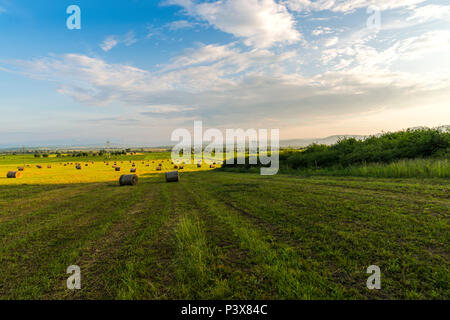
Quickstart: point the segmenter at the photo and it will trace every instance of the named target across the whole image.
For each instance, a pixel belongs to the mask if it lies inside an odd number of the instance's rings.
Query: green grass
[[[353,165],[343,168],[336,167],[320,169],[311,169],[299,170],[305,174],[319,175],[350,176],[389,178],[408,178],[412,177],[419,178],[450,178],[450,161],[447,159],[416,159],[412,160],[401,160],[386,164],[375,163],[360,165]]]
[[[279,172],[284,174],[308,176],[347,176],[364,177],[387,178],[450,178],[450,161],[447,159],[418,159],[400,160],[389,163],[372,163],[357,165],[350,165],[346,167],[340,166],[334,166],[322,168],[304,168],[294,169],[281,163]],[[228,172],[243,172],[258,173],[261,168],[248,166],[224,167],[220,170]]]
[[[214,171],[183,172],[180,183],[166,184],[162,175],[151,172],[141,173],[137,187],[118,187],[116,180],[79,183],[44,183],[42,175],[35,178],[42,183],[30,183],[0,184],[0,299],[335,299],[449,299],[450,243],[448,179],[335,177],[279,175],[275,177]],[[81,266],[82,290],[72,292],[66,288],[66,268],[73,264]],[[382,289],[373,291],[366,288],[366,268],[373,264],[380,266],[382,273]]]

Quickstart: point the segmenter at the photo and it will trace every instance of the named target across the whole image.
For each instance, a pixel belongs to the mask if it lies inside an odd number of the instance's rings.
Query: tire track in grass
[[[422,265],[429,265],[429,261],[433,261],[434,270],[439,274],[445,261],[443,257],[429,254],[422,242],[427,239],[423,235],[429,234],[429,241],[439,241],[444,244],[445,227],[429,217],[424,217],[420,223],[406,214],[415,210],[414,204],[410,203],[398,213],[394,212],[401,204],[378,197],[361,199],[356,194],[351,198],[338,194],[333,197],[310,199],[305,203],[302,195],[293,190],[282,193],[280,188],[263,190],[258,189],[258,193],[251,196],[242,191],[234,193],[222,188],[221,199],[250,219],[265,232],[275,237],[276,241],[286,243],[313,257],[313,262],[319,262],[332,273],[327,275],[330,282],[337,282],[349,288],[357,289],[361,294],[370,298],[406,298],[410,280],[398,277],[405,273],[416,274],[415,282],[427,290],[416,290],[416,294],[423,294],[427,291],[432,292],[430,284],[436,282],[428,279],[429,272],[418,271]],[[375,261],[384,262],[386,272],[385,289],[381,292],[367,291],[363,282],[366,278],[364,272],[366,267]],[[404,244],[399,244],[396,235],[404,239],[405,223],[410,227],[409,235],[416,233],[419,226],[428,228],[420,232],[423,236],[408,239],[408,247],[403,248]],[[291,204],[295,202],[303,212],[291,214],[292,207],[283,207],[284,204]],[[398,261],[407,266],[409,271],[396,272]],[[314,193],[308,193],[307,197],[318,196]],[[367,229],[367,223],[376,229]],[[267,202],[271,204],[270,211],[266,206]],[[273,201],[277,194],[280,201]],[[323,221],[314,222],[319,216]],[[365,250],[354,250],[362,246]],[[259,199],[266,199],[263,205]],[[379,220],[380,214],[385,216]],[[359,202],[361,207],[355,207]],[[312,214],[311,209],[318,214]],[[393,222],[398,221],[398,226]]]
[[[146,180],[135,187],[127,187],[129,188],[135,188],[131,195],[133,198],[131,207],[118,213],[102,236],[91,241],[86,247],[77,259],[82,272],[83,284],[82,290],[70,291],[64,289],[64,284],[59,281],[55,284],[54,290],[45,296],[52,299],[110,299],[115,297],[111,292],[110,276],[109,271],[115,264],[119,263],[122,257],[118,254],[123,248],[124,243],[128,237],[135,237],[142,227],[143,216],[154,213],[147,210],[148,204],[154,200],[156,191],[153,185]]]
[[[154,185],[158,188],[154,203],[150,203],[142,220],[139,221],[139,231],[125,239],[124,244],[118,255],[120,261],[112,266],[106,274],[108,278],[110,297],[117,299],[167,299],[169,295],[169,287],[174,281],[172,262],[174,255],[173,238],[173,228],[180,217],[175,208],[175,202],[177,198],[177,186],[173,184],[169,186],[165,183],[159,182]]]
[[[88,197],[86,204],[81,201],[76,202],[78,211],[76,214],[66,215],[65,219],[46,224],[42,229],[8,247],[8,251],[2,248],[0,262],[7,267],[0,270],[1,278],[3,282],[0,286],[0,292],[11,298],[39,298],[53,287],[52,282],[60,278],[68,266],[73,264],[76,259],[89,242],[107,231],[108,227],[119,212],[133,203],[133,197],[128,197],[132,190],[114,189],[105,186],[108,192],[99,194],[107,196],[99,199],[97,193]]]
[[[260,278],[251,273],[252,263],[250,258],[248,252],[240,248],[239,243],[239,238],[233,234],[233,230],[209,213],[194,194],[195,192],[190,184],[190,188],[185,187],[185,193],[190,195],[190,201],[195,204],[199,212],[200,218],[204,225],[206,237],[214,257],[213,263],[210,264],[211,273],[215,274],[217,285],[209,293],[201,294],[208,299],[252,299],[265,298],[269,299],[273,296],[261,290]]]
[[[247,251],[253,265],[251,272],[258,275],[261,279],[261,292],[268,293],[271,298],[292,299],[308,299],[328,297],[333,298],[340,298],[347,294],[355,294],[345,292],[345,288],[328,283],[323,275],[296,253],[295,249],[281,242],[275,242],[247,218],[223,204],[211,190],[211,187],[207,187],[203,184],[200,188],[201,198],[197,195],[198,201],[209,214],[215,215],[218,220],[228,225],[239,240],[240,248]],[[207,179],[203,179],[202,183],[207,183]]]

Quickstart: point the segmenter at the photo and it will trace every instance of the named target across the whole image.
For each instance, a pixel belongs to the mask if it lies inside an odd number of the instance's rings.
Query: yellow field
[[[37,164],[31,164],[24,169],[22,178],[12,179],[6,178],[8,171],[17,171],[18,166],[23,165],[0,165],[0,185],[40,184],[59,184],[82,183],[118,181],[121,175],[125,174],[129,174],[132,167],[132,163],[135,163],[137,176],[147,176],[155,174],[160,174],[169,171],[179,171],[181,175],[185,172],[211,170],[208,164],[203,163],[201,168],[197,168],[197,163],[185,164],[182,170],[173,168],[178,163],[172,164],[170,159],[164,159],[162,160],[152,160],[126,161],[116,161],[118,167],[121,167],[121,171],[115,171],[114,165],[114,161],[110,161],[108,166],[103,161],[99,162],[78,162],[83,169],[77,170],[75,166],[75,161],[71,164],[57,163],[48,163],[42,162],[41,169],[37,168]],[[159,164],[162,163],[162,171],[155,171]],[[46,167],[50,164],[51,168]]]

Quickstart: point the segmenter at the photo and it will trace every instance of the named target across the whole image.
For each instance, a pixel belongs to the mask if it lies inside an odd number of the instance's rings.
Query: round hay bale
[[[179,166],[179,169],[184,169],[184,166]]]
[[[115,167],[115,171],[121,171],[121,167]]]
[[[18,167],[18,171],[24,171],[24,167]]]
[[[130,171],[131,173],[135,173],[136,172],[136,168],[131,168]]]
[[[210,168],[215,168],[215,165],[210,165]]]
[[[83,169],[82,168],[81,165],[76,165],[76,169],[79,170]]]
[[[66,164],[63,165],[66,166]]]
[[[132,167],[135,167],[135,164],[133,162]]]
[[[48,165],[47,168],[50,168],[48,169],[52,168],[51,165]]]
[[[157,167],[156,170],[157,171],[161,171],[163,169],[161,167]]]
[[[201,164],[197,164],[197,167],[200,168],[203,166]]]
[[[37,168],[40,169],[43,167],[40,165],[36,165]]]
[[[178,166],[176,165],[175,164],[174,169],[178,169]]]
[[[149,164],[146,164],[146,167],[149,167]]]
[[[166,172],[165,176],[166,178],[166,182],[178,182],[179,180],[179,178],[178,171],[173,171],[171,172]]]
[[[138,176],[134,174],[130,174],[132,175],[122,175],[119,180],[119,184],[122,186],[127,185],[133,185],[133,186],[137,184],[138,182]]]
[[[159,167],[162,167],[162,163],[161,164],[160,162]]]
[[[7,174],[7,178],[21,178],[22,176],[22,172],[18,171],[9,171]]]

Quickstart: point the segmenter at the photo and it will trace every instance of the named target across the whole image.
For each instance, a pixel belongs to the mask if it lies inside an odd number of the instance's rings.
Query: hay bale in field
[[[130,175],[122,175],[119,180],[119,184],[122,186],[127,185],[133,185],[133,186],[137,184],[138,182],[138,176],[134,174]]]
[[[52,168],[51,165],[47,165],[47,168],[50,168],[48,169]]]
[[[149,167],[149,164],[146,164],[146,167]]]
[[[162,167],[162,163],[161,163],[157,166]]]
[[[88,165],[89,164],[85,164],[86,168]]]
[[[76,169],[79,170],[83,169],[82,168],[81,165],[76,165]]]
[[[135,167],[135,164],[133,162],[132,167]]]
[[[40,169],[43,167],[40,165],[36,165],[37,168]]]
[[[178,169],[178,166],[176,165],[175,164],[174,169]]]
[[[215,165],[210,165],[210,168],[215,168]]]
[[[179,180],[179,178],[178,171],[173,171],[171,172],[166,172],[165,176],[166,178],[166,182],[178,182]]]
[[[184,166],[179,166],[180,171],[182,169],[184,169]]]
[[[115,167],[115,171],[121,171],[121,167]]]
[[[7,174],[7,178],[21,178],[22,176],[22,172],[18,171],[9,171]]]
[[[66,166],[66,164],[62,165],[65,166]]]
[[[136,172],[136,168],[131,168],[130,171],[131,173],[135,173]]]
[[[24,171],[24,167],[18,167],[18,171]]]
[[[157,167],[156,170],[157,171],[162,171],[162,168],[161,167]]]
[[[199,162],[197,165],[198,168],[201,168],[202,166]]]

